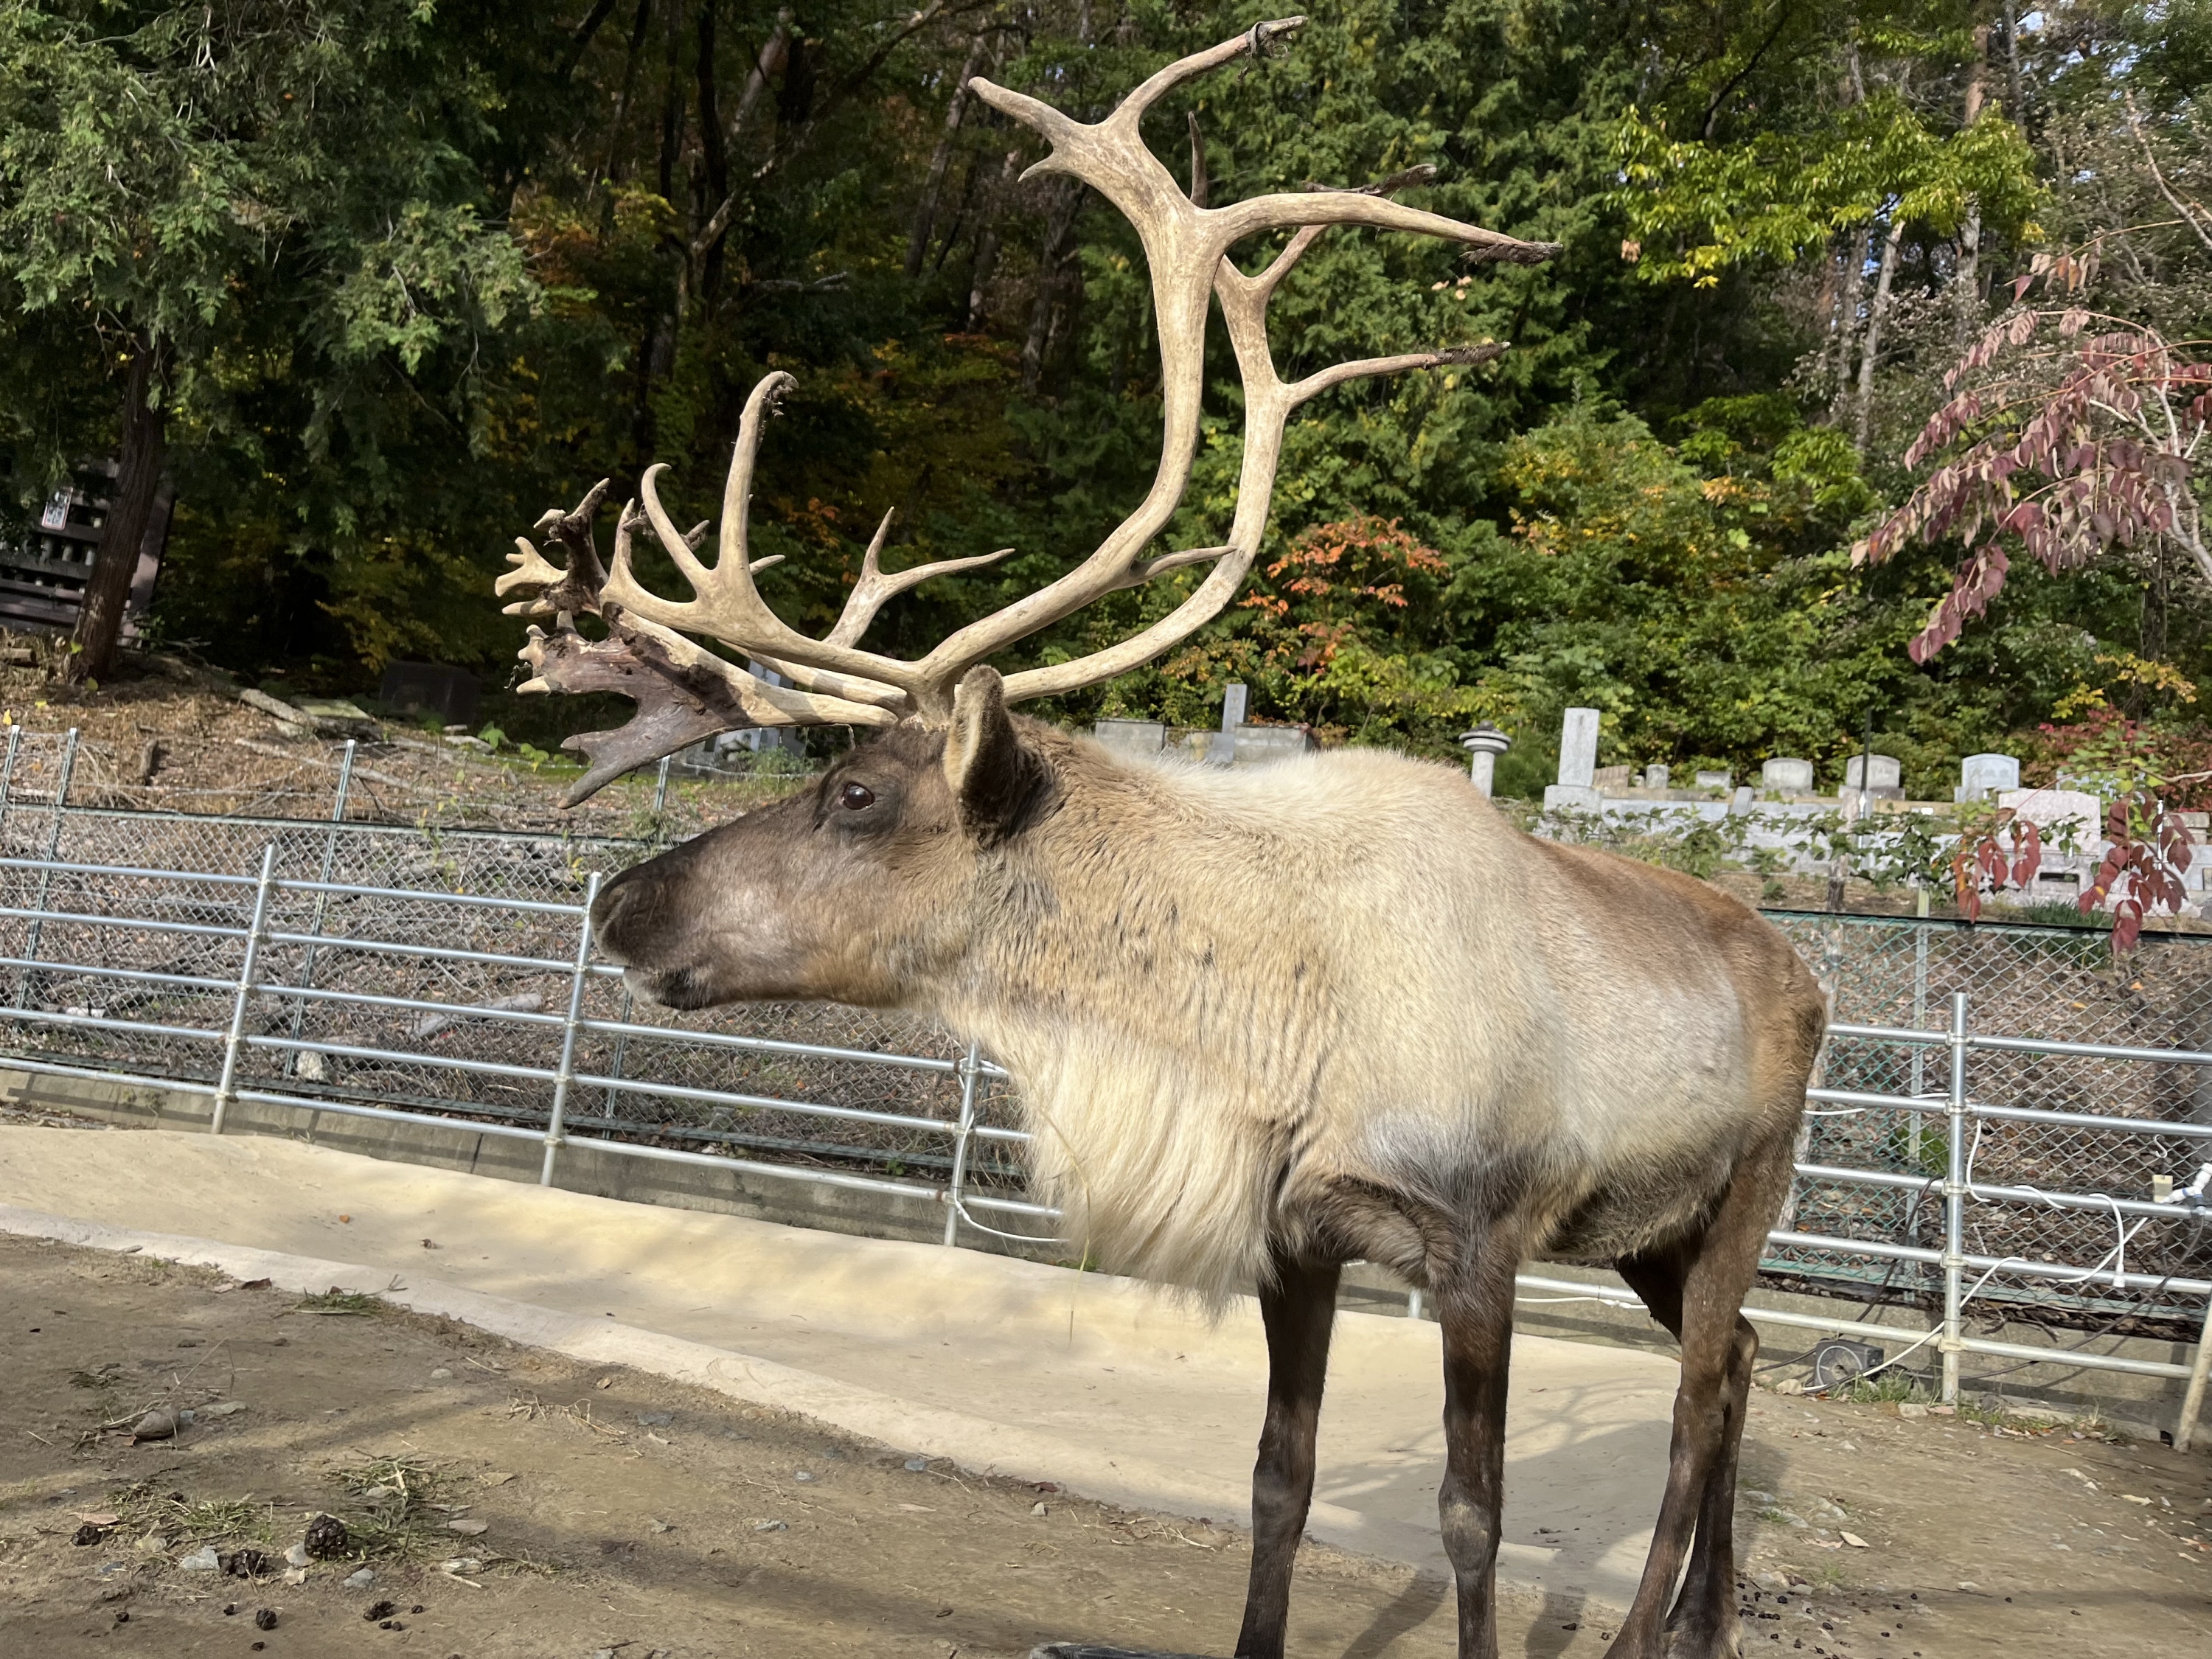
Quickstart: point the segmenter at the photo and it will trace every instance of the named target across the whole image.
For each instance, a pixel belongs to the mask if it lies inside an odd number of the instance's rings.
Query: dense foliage
[[[2032,9],[1970,0],[1331,0],[1281,57],[1202,82],[1149,118],[1157,149],[1179,168],[1186,115],[1205,131],[1214,200],[1436,167],[1412,202],[1565,249],[1547,267],[1468,270],[1445,245],[1359,233],[1325,239],[1274,307],[1282,371],[1422,345],[1510,342],[1498,362],[1341,389],[1313,405],[1290,434],[1269,544],[1244,600],[1182,650],[1055,713],[1142,712],[1200,724],[1241,678],[1259,716],[1438,753],[1479,718],[1514,734],[1500,781],[1523,790],[1546,779],[1563,706],[1606,709],[1603,762],[1749,765],[1779,752],[1837,764],[1869,727],[1918,790],[1945,793],[1960,753],[2007,746],[2056,771],[2122,727],[2136,777],[2197,770],[2196,689],[2212,670],[2204,556],[2191,545],[2197,445],[2134,437],[2187,503],[2103,526],[2088,502],[2067,556],[1986,573],[2039,524],[1956,470],[1964,456],[2009,454],[2094,339],[2154,337],[2183,369],[2208,327],[2212,0],[2100,0]],[[1249,26],[1253,8],[1158,0],[592,0],[505,8],[463,0],[3,0],[0,18],[0,510],[20,518],[72,466],[117,451],[135,363],[148,362],[179,501],[155,629],[243,673],[357,690],[392,656],[439,656],[504,681],[519,638],[489,591],[508,538],[603,475],[625,492],[652,461],[669,462],[671,506],[712,511],[743,395],[773,365],[801,381],[763,458],[756,550],[788,555],[763,586],[794,624],[827,625],[882,510],[896,507],[896,562],[1016,547],[1000,567],[928,585],[881,618],[869,643],[908,652],[1067,567],[1139,495],[1157,459],[1156,363],[1135,239],[1106,204],[1060,179],[1022,178],[1035,146],[959,88],[974,73],[1095,112],[1167,58]],[[1234,366],[1215,339],[1208,432],[1173,544],[1203,544],[1226,518],[1239,459]],[[1024,662],[1073,654],[1172,606],[1194,574],[1121,594],[1022,647]],[[1987,337],[2015,351],[2032,314],[2048,362],[2002,355],[1945,380]],[[2130,433],[2109,420],[2090,436],[2124,472]],[[2175,408],[2206,388],[2157,364]],[[1933,618],[1946,648],[1911,659]],[[2089,462],[2038,448],[2059,477]]]

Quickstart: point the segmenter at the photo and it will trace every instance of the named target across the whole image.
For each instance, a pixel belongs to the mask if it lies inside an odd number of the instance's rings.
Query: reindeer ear
[[[1019,741],[1006,708],[1001,676],[991,667],[980,665],[969,670],[956,690],[953,714],[943,755],[945,777],[959,806],[963,829],[986,846],[1001,840],[1017,827],[1043,781],[1043,768]]]

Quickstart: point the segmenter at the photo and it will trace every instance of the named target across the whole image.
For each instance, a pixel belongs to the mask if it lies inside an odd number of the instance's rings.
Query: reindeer
[[[1823,1004],[1790,947],[1752,913],[1689,878],[1519,834],[1455,770],[1368,750],[1325,754],[1244,772],[1129,763],[1010,707],[1097,683],[1152,659],[1221,611],[1261,545],[1286,418],[1301,403],[1345,381],[1494,356],[1494,345],[1347,362],[1286,384],[1275,372],[1265,323],[1270,295],[1327,227],[1350,223],[1455,239],[1477,259],[1533,262],[1556,252],[1394,203],[1393,191],[1426,175],[1208,207],[1195,127],[1188,193],[1144,145],[1139,119],[1170,88],[1288,33],[1291,18],[1170,64],[1094,125],[979,78],[971,90],[1051,143],[1038,167],[1095,186],[1136,225],[1149,259],[1161,347],[1166,439],[1158,479],[1133,513],[1066,574],[907,662],[859,643],[890,597],[1000,554],[884,571],[884,519],[837,623],[818,641],[783,624],[753,584],[746,513],[763,426],[789,376],[768,375],[746,403],[724,497],[716,564],[668,516],[651,468],[602,568],[591,527],[606,484],[538,526],[569,555],[564,569],[519,538],[509,610],[555,622],[530,631],[531,690],[620,690],[639,704],[627,726],[571,739],[590,764],[570,799],[714,731],[825,721],[883,728],[801,794],[700,836],[610,883],[592,916],[599,946],[641,995],[675,1009],[805,998],[928,1012],[980,1039],[1012,1072],[1033,1133],[1033,1179],[1065,1209],[1067,1235],[1104,1267],[1180,1285],[1213,1303],[1257,1289],[1271,1376],[1254,1482],[1252,1562],[1238,1656],[1280,1659],[1292,1565],[1312,1492],[1317,1423],[1340,1265],[1379,1261],[1431,1297],[1442,1328],[1448,1466],[1439,1503],[1465,1659],[1496,1654],[1493,1587],[1515,1270],[1532,1254],[1613,1265],[1681,1345],[1669,1472],[1641,1587],[1610,1650],[1619,1659],[1736,1654],[1732,1528],[1736,1458],[1757,1340],[1739,1309],[1785,1190]],[[1243,381],[1245,434],[1239,497],[1224,544],[1147,555],[1186,489],[1196,438],[1208,295],[1220,305]],[[985,659],[1104,594],[1201,563],[1208,573],[1163,620],[1086,658],[1000,676]],[[695,592],[680,604],[645,589],[631,568],[634,538],[648,525]],[[1295,233],[1256,276],[1227,258],[1232,245],[1274,228]],[[727,645],[787,683],[775,686],[684,635]],[[575,630],[577,612],[603,619],[604,640]]]

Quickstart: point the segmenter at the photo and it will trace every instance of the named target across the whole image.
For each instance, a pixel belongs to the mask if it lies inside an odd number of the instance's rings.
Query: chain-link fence
[[[490,1132],[885,1190],[948,1205],[948,1239],[982,1215],[1050,1216],[1023,1196],[1018,1118],[1002,1076],[933,1022],[840,1006],[750,1005],[681,1018],[632,1005],[614,970],[578,957],[592,884],[657,849],[638,839],[164,813],[67,802],[60,777],[22,770],[0,800],[0,1040],[22,1068],[178,1084],[215,1097],[384,1117],[463,1118]],[[2212,1228],[2185,1192],[2212,1143],[2212,940],[2156,937],[2116,959],[2106,933],[1801,914],[1772,915],[1832,994],[1837,1027],[1799,1152],[1799,1179],[1765,1266],[1776,1286],[1948,1312],[1944,1352],[2007,1349],[1966,1334],[1977,1314],[2043,1322],[2065,1350],[2109,1332],[2195,1342],[2212,1286]],[[2175,1376],[2182,1367],[2081,1355],[2080,1360]]]
[[[1800,914],[1771,915],[1831,993],[1838,1031],[1826,1052],[1826,1090],[1875,1098],[1815,1103],[1809,1115],[1786,1231],[1941,1250],[1949,1150],[1943,1114],[1949,1085],[1948,1054],[1932,1045],[1847,1034],[1850,1027],[1942,1031],[1954,994],[1967,997],[1972,1030],[2039,1045],[2036,1052],[1991,1046],[1979,1037],[1967,1054],[1964,1089],[1972,1117],[1960,1176],[1971,1188],[1964,1229],[1966,1251],[2063,1272],[1995,1272],[1978,1297],[2016,1316],[2074,1328],[2167,1335],[2203,1314],[2198,1283],[2212,1279],[2212,1231],[2204,1210],[2153,1201],[2162,1180],[2184,1185],[2212,1154],[2212,1068],[2181,1058],[2212,1051],[2212,939],[2147,934],[2133,953],[2116,957],[2106,932]],[[1867,1257],[1792,1243],[1778,1244],[1766,1263],[1770,1273],[1858,1284],[1897,1298],[1933,1303],[1941,1294],[1941,1271],[1927,1260]]]

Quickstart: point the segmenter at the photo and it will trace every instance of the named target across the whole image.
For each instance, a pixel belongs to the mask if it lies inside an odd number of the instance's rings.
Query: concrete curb
[[[187,1237],[122,1228],[0,1203],[0,1232],[212,1267],[240,1280],[268,1278],[276,1287],[304,1294],[335,1289],[375,1295],[411,1311],[455,1319],[488,1333],[588,1364],[623,1365],[753,1404],[794,1413],[848,1433],[954,1463],[979,1474],[1056,1483],[1081,1496],[1133,1509],[1213,1517],[1249,1525],[1249,1492],[1228,1491],[1190,1474],[962,1413],[925,1406],[737,1351],[644,1329],[609,1317],[591,1319],[412,1275],[404,1285],[384,1269]],[[1449,1570],[1435,1533],[1316,1500],[1308,1534],[1336,1547],[1439,1572]],[[1545,1553],[1507,1543],[1499,1551],[1500,1578],[1540,1588]]]

